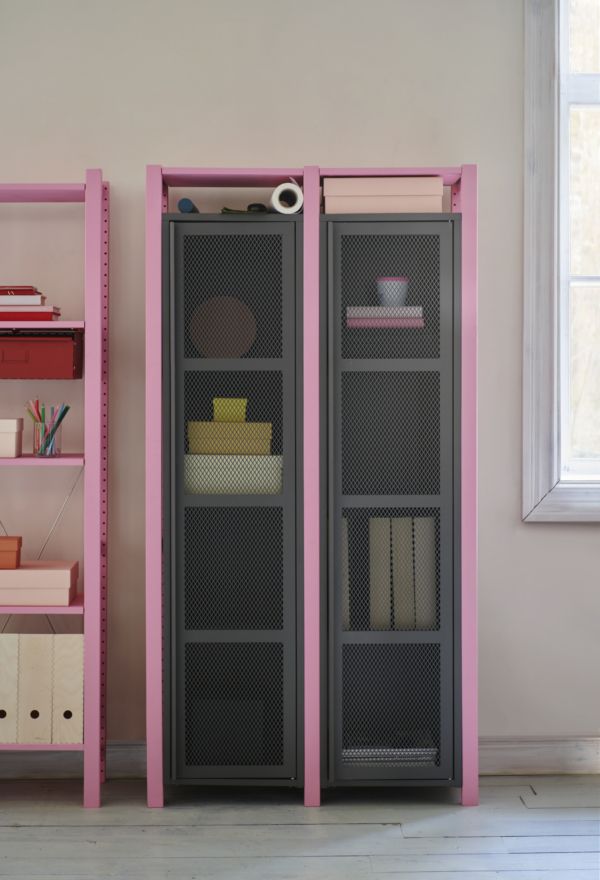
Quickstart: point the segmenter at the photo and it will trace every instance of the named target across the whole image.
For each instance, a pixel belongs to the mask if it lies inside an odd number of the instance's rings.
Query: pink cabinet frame
[[[66,456],[55,459],[39,460],[28,458],[3,460],[3,464],[19,467],[23,465],[84,467],[84,561],[85,581],[84,596],[66,608],[30,607],[26,608],[0,607],[0,613],[57,614],[80,614],[84,621],[84,735],[82,744],[64,745],[1,744],[0,751],[82,751],[84,771],[84,806],[92,809],[101,805],[101,784],[105,779],[106,723],[107,536],[108,522],[108,334],[109,186],[99,169],[87,170],[85,183],[53,184],[0,184],[0,203],[84,203],[84,321],[54,321],[49,327],[32,322],[0,323],[0,327],[47,329],[85,328],[84,361],[84,448],[82,456]]]
[[[161,216],[167,209],[169,186],[239,186],[273,186],[292,176],[304,186],[303,290],[304,294],[303,337],[304,549],[304,796],[306,806],[321,805],[320,630],[320,573],[321,569],[319,464],[320,460],[320,361],[319,338],[320,240],[320,186],[322,177],[417,176],[440,176],[452,192],[452,211],[462,213],[462,270],[461,417],[462,439],[461,461],[462,575],[461,619],[462,666],[462,777],[461,800],[464,805],[478,804],[477,625],[477,333],[477,166],[421,168],[294,168],[232,169],[171,168],[153,165],[147,168],[146,235],[146,583],[147,793],[149,807],[163,807],[162,602],[162,459],[161,432],[156,430],[156,417],[162,407],[161,364]]]

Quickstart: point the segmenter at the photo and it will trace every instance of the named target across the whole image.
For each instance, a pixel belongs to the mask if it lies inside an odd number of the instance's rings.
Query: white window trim
[[[524,213],[523,462],[523,519],[528,522],[600,521],[600,483],[561,480],[559,399],[560,389],[559,360],[559,324],[560,308],[558,195],[559,120],[559,42],[560,0],[525,0]]]

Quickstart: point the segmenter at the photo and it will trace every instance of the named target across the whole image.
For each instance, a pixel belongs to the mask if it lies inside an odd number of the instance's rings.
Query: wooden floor
[[[446,791],[347,791],[328,794],[321,809],[304,809],[298,792],[272,791],[184,789],[173,792],[168,809],[147,810],[143,781],[112,781],[105,786],[103,809],[85,812],[80,806],[81,784],[72,780],[43,782],[0,782],[0,877],[15,880],[106,878],[157,880],[296,880],[461,880],[600,880],[600,777],[489,777],[482,780],[481,807],[467,809],[456,804],[454,794]]]

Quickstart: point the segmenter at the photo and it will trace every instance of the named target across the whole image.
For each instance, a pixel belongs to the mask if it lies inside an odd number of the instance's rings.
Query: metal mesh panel
[[[185,626],[187,630],[202,629],[211,630],[254,629],[277,630],[283,628],[283,510],[279,508],[229,508],[186,508],[185,513],[185,567],[184,582]]]
[[[184,353],[186,357],[231,357],[278,358],[282,356],[282,294],[283,288],[282,237],[278,234],[265,233],[256,234],[187,234],[184,239]]]
[[[434,358],[440,355],[440,241],[437,235],[421,235],[343,234],[341,238],[341,330],[342,358]],[[354,327],[347,327],[347,307],[380,305],[377,293],[377,276],[401,276],[409,277],[409,289],[406,305],[423,307],[424,328],[401,329]]]
[[[341,527],[341,575],[340,582],[343,631],[438,630],[440,622],[439,588],[440,578],[440,532],[439,509],[364,509],[343,509]]]
[[[356,372],[342,373],[342,493],[347,494],[438,494],[440,483],[440,380],[438,372]]]
[[[364,764],[405,767],[410,766],[436,766],[440,761],[440,645],[368,645],[346,644],[342,650],[342,763],[352,765]]]
[[[245,644],[237,643],[190,643],[185,646],[185,757],[187,766],[243,766],[282,765],[284,757],[283,675],[283,644],[261,642]]]
[[[186,371],[184,385],[185,455],[183,472],[185,493],[192,494],[277,494],[282,492],[283,476],[283,430],[282,373],[278,371]],[[234,420],[221,420],[214,400],[225,402],[225,410],[232,409]],[[242,415],[235,411],[242,402]]]

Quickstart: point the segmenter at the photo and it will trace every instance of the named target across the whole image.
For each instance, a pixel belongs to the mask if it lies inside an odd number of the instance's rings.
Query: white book
[[[415,610],[416,614],[416,629],[435,629],[437,625],[437,577],[436,554],[436,526],[434,516],[414,517]]]
[[[44,305],[46,298],[43,294],[36,294],[34,295],[4,295],[0,296],[0,305],[9,307],[17,305],[20,306],[35,306]]]
[[[11,297],[9,303],[5,304],[3,301],[0,305],[0,313],[5,312],[12,312],[17,311],[21,312],[40,313],[46,314],[47,313],[60,314],[60,308],[54,306],[36,305],[16,305],[14,302],[15,297]]]
[[[369,521],[369,568],[370,630],[389,630],[391,626],[391,546],[390,519],[386,517],[371,517]]]
[[[423,306],[347,306],[347,318],[423,318]]]
[[[344,631],[350,631],[350,610],[349,587],[349,556],[348,533],[348,521],[347,517],[342,517],[342,550],[341,569],[342,591],[342,626]]]
[[[393,517],[392,522],[392,555],[394,610],[394,625],[396,630],[410,630],[415,628],[415,604],[413,558],[413,521],[411,517]]]

